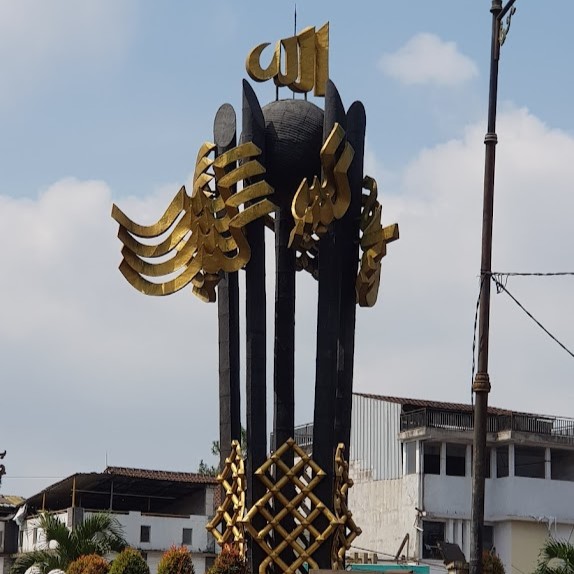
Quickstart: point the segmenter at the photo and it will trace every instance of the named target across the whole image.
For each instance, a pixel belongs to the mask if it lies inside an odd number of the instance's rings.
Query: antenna
[[[294,4],[294,28],[293,35],[296,36],[297,34],[297,18],[296,1]],[[292,99],[295,99],[295,92],[293,92],[292,95]]]

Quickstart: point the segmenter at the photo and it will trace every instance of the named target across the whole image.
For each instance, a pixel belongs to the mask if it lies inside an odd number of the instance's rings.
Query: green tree
[[[81,556],[70,563],[65,574],[108,574],[110,567],[110,565],[106,559],[99,555],[95,554],[90,554]]]
[[[561,540],[550,537],[545,542],[540,552],[536,569],[534,574],[574,574],[574,545],[565,540]]]
[[[490,552],[485,550],[483,553],[483,570],[484,574],[505,574],[504,566],[499,556]]]
[[[195,574],[191,553],[183,546],[173,546],[163,554],[157,569],[157,574]]]
[[[209,476],[216,477],[220,470],[220,464],[214,465],[208,465],[202,458],[198,467],[197,473],[203,476]],[[241,425],[241,437],[240,441],[241,449],[244,459],[247,457],[247,436],[246,429]],[[212,441],[211,452],[213,456],[220,457],[221,450],[219,441],[217,440]]]
[[[42,574],[46,574],[53,569],[57,569],[66,571],[71,562],[84,555],[95,554],[102,556],[111,552],[120,552],[126,545],[121,526],[116,518],[106,513],[97,513],[89,516],[80,524],[71,530],[55,516],[46,512],[41,514],[38,526],[43,531],[45,539],[44,548],[23,554],[18,557],[11,568],[11,574],[24,574],[26,570],[32,566],[36,566]]]
[[[241,555],[236,544],[225,544],[222,549],[221,553],[217,555],[214,563],[208,571],[207,574],[247,574],[247,562]]]
[[[150,574],[150,570],[149,567],[138,550],[127,546],[113,561],[109,573],[110,574]]]

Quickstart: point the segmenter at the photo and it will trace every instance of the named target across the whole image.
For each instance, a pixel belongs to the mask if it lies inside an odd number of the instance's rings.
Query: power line
[[[574,271],[565,271],[563,272],[491,272],[490,275],[493,276],[508,277],[512,276],[531,277],[544,277],[567,276],[574,276]]]
[[[574,353],[570,350],[560,341],[533,316],[507,289],[506,285],[501,282],[502,281],[496,277],[504,276],[508,277],[512,274],[496,274],[492,273],[492,278],[499,293],[503,291],[538,325],[542,330],[572,357],[574,358]],[[559,273],[562,275],[574,275],[572,272]],[[547,274],[535,274],[533,275],[552,276]]]

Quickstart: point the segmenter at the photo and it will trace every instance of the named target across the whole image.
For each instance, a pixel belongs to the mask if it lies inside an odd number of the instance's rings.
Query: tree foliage
[[[197,473],[203,476],[209,476],[216,477],[220,470],[220,465],[208,465],[202,458],[198,467]],[[247,430],[241,425],[241,435],[240,442],[241,450],[244,460],[247,456]],[[220,442],[217,440],[212,441],[211,452],[213,456],[220,457],[221,451]]]
[[[505,569],[503,564],[499,556],[488,551],[483,551],[483,574],[505,574]]]
[[[158,565],[157,574],[194,574],[194,569],[191,554],[184,546],[173,546],[164,553]]]
[[[106,559],[99,555],[95,554],[90,554],[81,556],[70,563],[65,574],[108,574],[110,567],[110,565]]]
[[[207,574],[247,574],[247,562],[241,555],[237,546],[232,544],[225,544],[222,549],[221,553],[217,556],[212,567],[208,570]]]
[[[150,570],[149,567],[138,550],[127,546],[113,561],[109,573],[110,574],[150,574]]]
[[[38,526],[44,533],[45,541],[41,549],[23,554],[18,557],[11,568],[11,574],[24,574],[27,569],[33,566],[37,567],[41,574],[45,574],[55,569],[66,571],[71,562],[84,555],[95,554],[102,556],[112,552],[120,552],[126,545],[121,526],[115,517],[106,513],[96,513],[86,517],[82,523],[71,530],[55,516],[46,512],[41,514]]]
[[[574,574],[574,545],[565,540],[561,540],[550,537],[545,542],[540,552],[536,569],[534,574]]]

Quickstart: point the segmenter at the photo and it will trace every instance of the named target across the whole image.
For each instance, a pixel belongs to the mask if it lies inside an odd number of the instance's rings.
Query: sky
[[[117,270],[121,248],[110,213],[113,201],[137,223],[155,222],[182,184],[190,181],[199,145],[212,138],[213,118],[219,106],[228,101],[240,113],[244,60],[251,47],[292,35],[294,3],[253,0],[194,3],[178,0],[160,3],[149,0],[0,0],[0,319],[0,450],[7,450],[1,493],[27,496],[72,473],[104,470],[106,464],[193,472],[201,459],[214,464],[209,445],[218,438],[217,307],[201,302],[186,289],[167,298],[145,297],[130,287]],[[347,106],[361,98],[367,110],[366,173],[377,178],[385,225],[398,221],[402,238],[388,247],[377,306],[357,311],[354,389],[361,392],[470,403],[474,316],[479,284],[483,178],[490,49],[490,1],[477,0],[454,3],[298,0],[297,29],[330,21],[330,74]],[[571,23],[574,13],[572,0],[555,0],[552,13],[544,3],[519,0],[500,64],[493,250],[493,270],[525,272],[574,271],[574,132]],[[516,410],[574,417],[573,359],[542,332],[504,293],[492,294],[490,373],[492,385],[489,404]],[[574,278],[509,278],[507,289],[567,347],[574,349]],[[296,423],[312,421],[317,286],[309,276],[297,275]],[[272,333],[273,260],[268,256],[268,332]],[[259,83],[254,87],[262,104],[275,99],[273,86]]]

